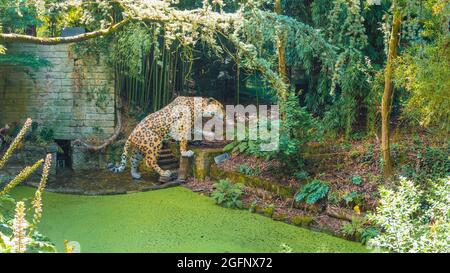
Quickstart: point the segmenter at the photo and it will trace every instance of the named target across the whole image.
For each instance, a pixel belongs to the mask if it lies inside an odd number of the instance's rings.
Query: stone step
[[[168,158],[166,159],[158,160],[158,163],[162,165],[166,164],[177,163],[178,163],[178,159],[174,158]]]
[[[161,155],[172,154],[172,151],[169,149],[161,149],[159,153]]]
[[[179,166],[179,164],[178,163],[174,163],[172,164],[164,165],[160,165],[161,168],[165,170],[178,170]]]
[[[171,154],[167,153],[169,154],[160,154],[158,157],[158,159],[161,159],[174,158],[174,155],[170,153]]]

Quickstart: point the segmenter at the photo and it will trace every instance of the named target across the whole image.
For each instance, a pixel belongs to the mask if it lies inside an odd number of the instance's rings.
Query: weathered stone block
[[[0,124],[7,122],[24,121],[26,117],[30,117],[41,126],[53,128],[55,139],[74,139],[94,136],[102,138],[110,137],[114,130],[115,111],[114,104],[114,74],[112,69],[105,64],[105,58],[76,56],[69,45],[62,45],[48,46],[17,43],[8,45],[9,53],[31,53],[46,59],[50,62],[51,66],[33,70],[27,67],[22,67],[7,65],[0,65]],[[95,92],[101,89],[108,95],[101,108],[96,106],[97,98]],[[88,93],[94,90],[94,95]]]

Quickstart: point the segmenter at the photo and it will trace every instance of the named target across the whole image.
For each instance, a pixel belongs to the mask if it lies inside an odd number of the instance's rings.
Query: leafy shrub
[[[320,138],[322,132],[318,123],[306,109],[300,106],[298,97],[291,93],[287,102],[281,111],[286,118],[282,121],[278,121],[280,126],[278,148],[273,151],[261,151],[261,144],[268,144],[261,140],[251,140],[247,139],[233,142],[224,147],[224,152],[243,153],[266,159],[277,159],[283,166],[282,170],[287,174],[291,175],[297,170],[304,166],[304,162],[301,153],[303,146],[309,141]],[[271,133],[269,129],[269,134]]]
[[[214,184],[214,190],[211,195],[212,199],[219,205],[229,208],[242,208],[242,203],[241,198],[243,195],[242,184],[234,184],[226,180],[220,180],[219,182]]]
[[[33,141],[37,143],[38,144],[45,145],[54,140],[54,131],[52,128],[44,126],[40,131],[39,128],[39,123],[35,122],[32,122],[30,132],[26,134],[25,139],[26,140]]]
[[[32,54],[8,54],[2,55],[1,53],[0,58],[0,64],[4,64],[18,66],[26,66],[31,68],[35,70],[37,70],[44,67],[51,67],[52,65],[53,64],[46,59],[36,55]]]
[[[54,140],[54,130],[51,128],[47,127],[43,127],[39,133],[36,140],[38,144],[39,143],[46,144]]]
[[[304,162],[301,155],[302,149],[309,141],[320,139],[322,134],[322,129],[320,125],[306,109],[306,108],[300,106],[298,97],[294,94],[290,94],[285,106],[282,110],[282,114],[285,114],[285,119],[281,124],[279,150],[274,152],[273,157],[278,159],[286,168],[288,170],[296,170],[304,166]]]
[[[376,248],[384,248],[394,252],[409,252],[413,253],[422,252],[426,253],[437,252],[442,252],[446,253],[450,252],[450,177],[443,179],[438,179],[429,183],[430,187],[425,191],[420,190],[418,185],[410,180],[400,177],[400,184],[396,190],[388,189],[381,187],[380,192],[381,197],[375,214],[369,215],[370,220],[381,228],[381,234],[373,239],[369,240],[369,245]]]
[[[308,204],[314,204],[327,196],[329,190],[329,186],[325,183],[319,180],[313,180],[313,181],[303,186],[299,192],[295,195],[295,200],[296,202],[300,202],[304,201]]]
[[[433,42],[425,45],[421,42],[419,47],[419,45],[409,47],[406,51],[397,61],[398,63],[394,73],[397,84],[409,91],[409,97],[405,104],[403,115],[414,121],[419,121],[420,125],[425,126],[435,126],[447,134],[450,126],[448,120],[450,115],[450,111],[448,101],[448,90],[450,90],[450,80],[448,73],[450,66],[450,56],[448,46],[450,39],[448,35],[444,34]]]
[[[449,161],[450,147],[448,146],[443,148],[437,147],[425,147],[421,146],[415,150],[416,156],[416,160],[413,161],[403,166],[402,171],[405,176],[410,178],[418,182],[427,182],[427,181],[445,177],[450,174],[450,159]]]

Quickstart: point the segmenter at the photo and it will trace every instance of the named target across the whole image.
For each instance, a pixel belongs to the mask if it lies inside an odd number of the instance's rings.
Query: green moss
[[[309,226],[313,220],[314,219],[310,216],[294,216],[293,218],[292,216],[291,222],[295,225],[305,227],[309,227]]]
[[[45,193],[43,197],[44,211],[39,230],[57,244],[58,249],[63,250],[63,240],[79,241],[82,252],[278,252],[280,243],[287,243],[296,252],[367,252],[366,248],[357,243],[351,242],[322,233],[315,232],[272,220],[266,217],[243,210],[231,210],[215,205],[211,199],[197,194],[181,187],[156,191],[114,196],[81,196]],[[26,187],[17,187],[13,196],[19,199],[33,196],[34,189]]]
[[[288,218],[286,213],[276,214],[276,213],[272,215],[272,219],[276,221],[284,221]]]
[[[274,213],[274,209],[273,205],[271,205],[267,206],[264,210],[264,215],[269,216],[267,217],[272,217]]]

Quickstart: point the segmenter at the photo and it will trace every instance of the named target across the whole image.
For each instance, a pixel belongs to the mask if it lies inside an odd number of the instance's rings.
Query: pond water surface
[[[59,251],[63,250],[63,240],[76,241],[80,243],[82,252],[281,252],[281,244],[287,244],[295,252],[368,252],[366,248],[358,243],[348,241],[325,234],[303,229],[243,210],[228,209],[217,206],[210,198],[200,195],[182,187],[177,187],[161,190],[121,195],[103,196],[85,196],[51,193],[45,193],[43,199],[44,211],[39,230],[56,244]],[[12,195],[18,199],[31,197],[36,189],[23,186],[15,189]]]

